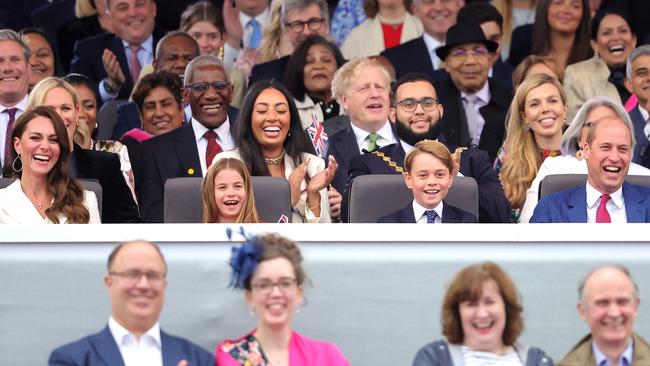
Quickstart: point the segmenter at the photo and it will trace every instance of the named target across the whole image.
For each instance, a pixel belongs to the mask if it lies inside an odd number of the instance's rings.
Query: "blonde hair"
[[[32,109],[43,104],[46,96],[48,92],[56,88],[62,88],[70,94],[73,100],[74,107],[78,110],[80,104],[78,95],[74,87],[63,79],[58,77],[47,77],[35,85],[29,96],[27,109]],[[76,125],[73,140],[75,143],[85,148],[90,144],[90,131],[84,130],[85,126],[82,126],[80,131],[80,124],[75,121]]]
[[[76,0],[75,3],[74,13],[77,18],[89,17],[97,14],[98,12],[94,4],[91,0]],[[98,1],[104,1],[100,0]]]
[[[556,78],[543,74],[529,76],[517,90],[510,107],[509,114],[506,124],[506,138],[503,145],[508,151],[499,175],[506,197],[513,208],[520,208],[523,204],[526,193],[537,173],[541,164],[539,149],[536,144],[533,131],[524,127],[525,121],[524,114],[526,98],[530,91],[545,84],[551,84],[555,86],[560,94],[563,104],[567,103],[565,92],[562,86]]]
[[[356,79],[365,68],[370,67],[375,67],[379,69],[382,76],[383,76],[387,89],[390,89],[391,78],[389,73],[383,65],[378,61],[374,59],[366,57],[359,57],[361,58],[356,58],[346,63],[336,71],[332,81],[332,97],[334,98],[340,103],[341,97],[345,95],[348,90],[353,79]]]
[[[281,0],[273,0],[271,4],[270,17],[269,23],[265,28],[260,46],[258,50],[259,52],[259,59],[258,63],[262,63],[274,60],[285,55],[284,53],[291,54],[290,50],[282,50],[282,44],[284,33],[280,18],[281,9],[283,1]]]
[[[418,155],[425,154],[429,154],[438,159],[448,168],[450,175],[453,170],[454,163],[452,155],[446,146],[438,141],[425,139],[415,144],[414,148],[406,156],[404,164],[405,171],[410,174],[414,160]]]
[[[219,211],[216,204],[215,193],[215,177],[220,172],[229,169],[236,171],[242,177],[246,194],[245,200],[236,220],[237,223],[259,223],[259,216],[255,206],[255,201],[252,184],[252,179],[244,163],[240,160],[233,158],[224,158],[219,160],[209,168],[203,181],[202,189],[203,209],[202,223],[214,223],[218,222]]]

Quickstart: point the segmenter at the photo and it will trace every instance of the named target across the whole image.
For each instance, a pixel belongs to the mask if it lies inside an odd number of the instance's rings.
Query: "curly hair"
[[[454,276],[444,296],[441,319],[442,333],[451,344],[462,344],[465,336],[460,315],[459,307],[462,302],[478,300],[482,296],[483,284],[489,281],[494,281],[504,302],[506,319],[505,326],[502,336],[502,340],[505,345],[513,345],[523,330],[524,326],[522,315],[523,309],[516,286],[510,277],[496,264],[492,262],[482,262],[464,268]]]
[[[219,211],[215,201],[215,178],[219,172],[229,169],[237,172],[242,178],[246,195],[245,200],[236,220],[237,223],[259,223],[259,217],[256,208],[251,176],[242,161],[234,158],[224,158],[209,167],[203,182],[202,188],[203,210],[203,217],[202,222],[207,223],[218,223]]]
[[[296,243],[278,234],[271,233],[263,235],[257,236],[257,242],[262,246],[262,252],[260,258],[259,256],[258,264],[264,261],[280,258],[286,258],[292,265],[296,281],[299,286],[303,285],[308,278],[302,264],[303,257]],[[244,287],[247,291],[251,291],[251,285],[252,273],[244,282]]]
[[[43,117],[51,121],[56,135],[60,151],[58,159],[46,177],[47,189],[53,198],[53,203],[45,212],[47,218],[55,224],[59,223],[58,214],[62,212],[67,218],[68,223],[89,223],[90,215],[88,208],[83,204],[84,198],[83,190],[79,183],[70,176],[70,160],[71,150],[66,128],[62,119],[51,107],[39,106],[32,109],[26,110],[16,121],[11,134],[11,140],[21,139],[26,130],[29,123],[36,118]],[[8,175],[21,178],[23,173],[22,168]],[[14,147],[11,152],[10,161],[14,160],[18,155]]]

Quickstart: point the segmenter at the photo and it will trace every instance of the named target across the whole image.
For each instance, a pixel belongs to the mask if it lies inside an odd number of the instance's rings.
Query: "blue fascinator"
[[[247,234],[241,226],[238,233],[245,239],[241,247],[233,246],[231,250],[231,257],[229,263],[231,270],[231,277],[229,287],[245,290],[245,281],[251,277],[263,253],[263,247],[257,236]],[[232,240],[233,229],[227,228],[226,233],[229,239]]]

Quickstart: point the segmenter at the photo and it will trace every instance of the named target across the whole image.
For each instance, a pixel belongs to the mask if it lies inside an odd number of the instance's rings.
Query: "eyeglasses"
[[[185,87],[193,89],[196,93],[203,93],[207,92],[210,87],[212,87],[217,91],[221,91],[227,89],[232,85],[226,81],[214,81],[212,82],[198,82],[186,85]]]
[[[276,282],[268,281],[261,281],[252,285],[252,288],[256,290],[263,295],[267,295],[271,293],[276,286],[282,293],[286,293],[290,292],[294,290],[297,283],[296,279],[290,278],[285,278]]]
[[[451,51],[449,55],[451,57],[459,59],[464,59],[468,57],[470,55],[472,55],[477,58],[487,56],[489,52],[486,47],[477,47],[472,50],[467,50],[460,48]]]
[[[439,104],[437,99],[432,97],[425,97],[420,99],[408,98],[402,100],[396,103],[396,105],[401,106],[402,109],[407,112],[412,112],[416,110],[419,103],[424,111],[430,111],[434,110],[437,105]]]
[[[153,286],[158,286],[162,284],[167,274],[161,272],[153,271],[149,271],[145,272],[138,270],[128,270],[121,272],[109,272],[109,275],[122,277],[126,283],[132,285],[140,281],[143,276],[145,276],[148,282]]]
[[[306,21],[296,21],[288,23],[285,23],[285,26],[289,28],[293,33],[299,33],[303,31],[305,25],[308,25],[309,29],[313,31],[316,31],[320,29],[322,25],[325,20],[324,18],[312,18]]]

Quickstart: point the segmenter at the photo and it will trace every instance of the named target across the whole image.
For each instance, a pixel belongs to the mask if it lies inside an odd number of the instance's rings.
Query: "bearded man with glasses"
[[[183,97],[185,102],[190,105],[192,117],[190,122],[173,131],[142,142],[142,153],[139,171],[135,171],[136,191],[140,205],[141,218],[146,222],[163,222],[164,185],[167,179],[179,177],[199,177],[204,176],[215,155],[219,152],[233,150],[235,146],[233,134],[237,110],[230,105],[233,88],[228,79],[228,75],[222,63],[216,56],[204,55],[196,58],[189,63],[185,71]]]
[[[141,241],[121,243],[113,250],[108,259],[108,272],[103,281],[111,298],[112,312],[107,325],[102,331],[56,349],[50,354],[49,366],[91,366],[95,365],[152,366],[211,366],[215,364],[214,357],[201,347],[181,338],[169,335],[161,330],[158,322],[163,304],[166,285],[167,265],[159,248],[152,243]]]

